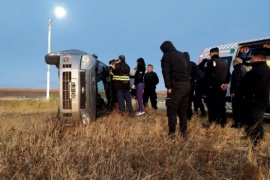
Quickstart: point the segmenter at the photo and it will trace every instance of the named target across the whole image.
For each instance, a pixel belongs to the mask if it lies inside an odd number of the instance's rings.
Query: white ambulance
[[[252,51],[253,51],[258,48],[269,48],[270,50],[270,37],[266,37],[268,38],[263,38],[245,41],[227,44],[224,45],[214,46],[219,48],[219,55],[222,59],[226,60],[229,66],[230,70],[231,73],[233,70],[232,62],[235,57],[240,57],[245,61],[249,60],[251,56]],[[203,50],[200,55],[199,62],[200,63],[203,59],[207,58],[208,60],[209,56],[210,49],[214,47],[210,47]],[[226,98],[226,107],[227,109],[231,109],[231,97],[229,93],[229,86],[228,88]],[[270,54],[268,50],[266,59],[268,65],[270,68]],[[270,105],[269,105],[265,112],[265,116],[270,116]],[[246,66],[248,71],[250,67]]]

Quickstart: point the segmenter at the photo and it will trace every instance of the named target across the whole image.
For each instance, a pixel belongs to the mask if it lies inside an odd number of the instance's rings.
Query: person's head
[[[109,61],[109,65],[115,65],[116,61],[117,60],[113,59]]]
[[[263,50],[257,49],[259,50],[254,50],[252,53],[250,62],[253,63],[253,62],[266,61],[266,54]]]
[[[119,55],[119,59],[121,62],[125,62],[125,56],[123,55]]]
[[[175,50],[175,48],[172,42],[170,41],[165,41],[161,44],[160,48],[163,53],[165,53],[171,50]]]
[[[219,55],[219,48],[217,47],[210,49],[210,55],[209,53],[210,57],[211,57],[215,55]]]
[[[143,58],[138,58],[137,61],[137,67],[144,67],[145,69],[145,62]]]
[[[147,67],[147,72],[149,73],[153,71],[153,65],[152,64],[148,64]]]
[[[241,58],[240,57],[236,57],[233,61],[232,63],[234,67],[235,66],[239,64],[242,64],[243,62]]]

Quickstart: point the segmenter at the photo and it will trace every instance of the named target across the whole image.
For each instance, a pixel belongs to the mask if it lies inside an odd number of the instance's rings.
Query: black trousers
[[[188,105],[187,116],[188,119],[191,119],[192,115],[192,103],[194,100],[194,96],[195,86],[193,85],[191,85],[191,89],[189,93]]]
[[[241,114],[242,122],[243,123],[245,127],[245,131],[249,137],[253,140],[254,140],[254,145],[257,145],[258,141],[260,141],[264,136],[263,120],[264,110],[260,105],[253,102],[245,102],[241,105],[243,105],[243,110]]]
[[[185,133],[187,129],[187,116],[188,102],[189,94],[191,87],[190,82],[183,82],[179,83],[175,83],[174,87],[172,89],[171,93],[168,93],[167,96],[166,101],[167,113],[169,130],[169,134],[171,134],[175,133],[177,121],[177,116],[179,117],[180,123],[179,122],[180,127],[180,131],[181,133]]]
[[[216,122],[221,124],[224,125],[226,124],[226,113],[225,104],[226,90],[222,90],[220,86],[213,86],[210,88],[208,88],[207,93],[206,101],[208,112],[208,117],[209,123]]]
[[[157,94],[155,88],[146,88],[148,87],[144,88],[143,99],[143,104],[146,105],[148,104],[148,100],[150,96],[150,99],[151,105],[153,109],[157,109]]]
[[[242,108],[241,101],[240,99],[236,97],[232,97],[232,112],[234,123],[235,125],[242,124],[241,120]]]
[[[195,89],[194,102],[194,110],[197,111],[198,111],[199,108],[201,112],[203,114],[205,114],[205,110],[204,105],[202,101],[203,95],[203,89],[201,88],[196,87]]]

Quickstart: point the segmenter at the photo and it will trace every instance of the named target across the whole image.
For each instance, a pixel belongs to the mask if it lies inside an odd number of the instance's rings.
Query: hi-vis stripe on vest
[[[129,81],[130,80],[129,76],[122,76],[114,75],[113,78],[113,80],[125,81]]]

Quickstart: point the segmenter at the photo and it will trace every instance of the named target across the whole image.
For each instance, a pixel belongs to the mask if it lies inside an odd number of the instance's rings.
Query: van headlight
[[[90,120],[90,115],[84,110],[82,111],[81,112],[81,116],[82,124],[85,125],[89,124]]]
[[[83,55],[81,59],[81,69],[85,69],[89,68],[89,65],[90,67],[93,63],[91,56],[87,55]]]

